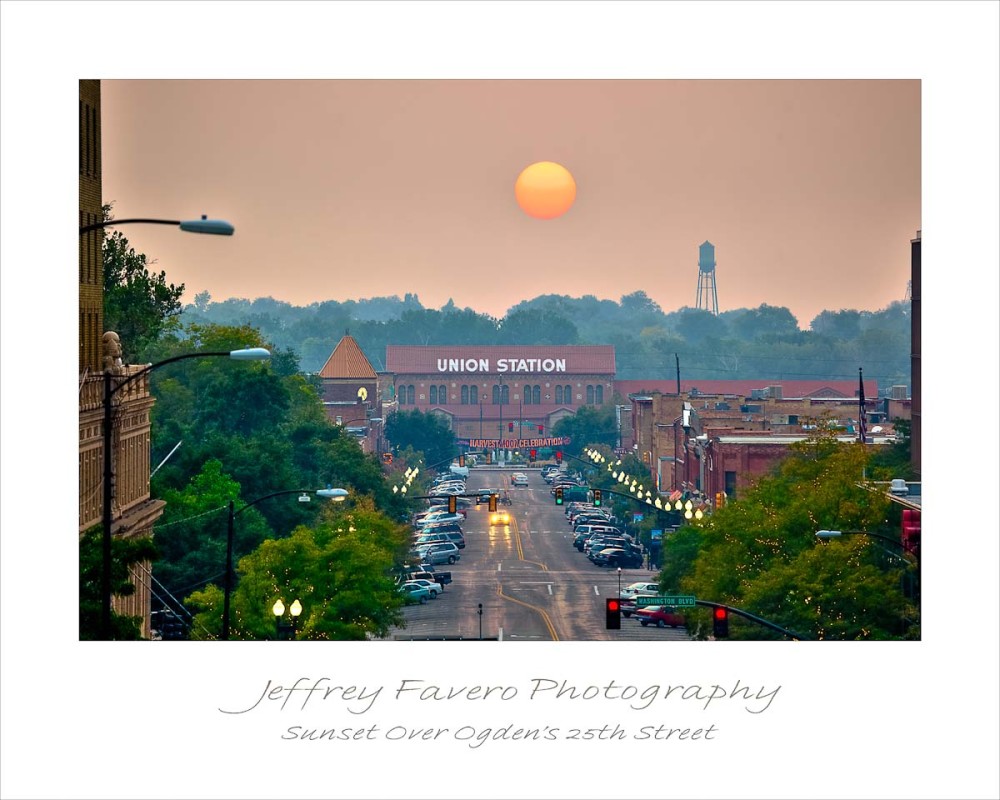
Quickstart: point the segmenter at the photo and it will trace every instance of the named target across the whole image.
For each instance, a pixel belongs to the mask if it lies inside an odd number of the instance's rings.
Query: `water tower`
[[[708,240],[699,246],[699,273],[695,308],[704,309],[715,315],[719,314],[715,273],[715,251],[714,246]]]

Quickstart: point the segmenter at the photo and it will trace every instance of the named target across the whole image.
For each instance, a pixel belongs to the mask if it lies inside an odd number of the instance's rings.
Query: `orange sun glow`
[[[570,172],[558,163],[544,161],[532,164],[524,169],[517,178],[515,185],[515,196],[520,207],[527,215],[540,219],[551,219],[561,216],[573,205],[576,194],[576,184]]]

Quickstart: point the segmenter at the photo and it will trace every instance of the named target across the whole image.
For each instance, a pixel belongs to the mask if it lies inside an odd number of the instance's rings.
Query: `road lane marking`
[[[518,604],[522,605],[535,611],[540,615],[549,632],[550,636],[553,641],[560,641],[551,620],[545,610],[526,602],[504,594],[502,585],[497,582],[497,593],[502,598]]]
[[[594,587],[595,595],[600,595],[600,593],[597,586],[595,585]]]

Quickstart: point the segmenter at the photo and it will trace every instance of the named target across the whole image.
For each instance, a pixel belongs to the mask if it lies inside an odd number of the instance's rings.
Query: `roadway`
[[[393,632],[396,639],[479,639],[478,603],[482,603],[482,637],[514,641],[690,640],[685,629],[643,627],[632,618],[623,618],[621,631],[605,629],[605,598],[618,596],[618,571],[597,567],[572,546],[573,534],[561,506],[556,506],[550,488],[536,470],[523,470],[529,477],[529,487],[512,487],[509,480],[512,470],[470,469],[467,494],[482,488],[508,489],[512,503],[505,507],[511,514],[511,524],[491,527],[486,504],[470,507],[462,528],[466,542],[459,562],[449,567],[453,581],[436,600],[405,608],[406,627]],[[621,570],[621,587],[637,581],[656,580],[657,572],[641,568]]]

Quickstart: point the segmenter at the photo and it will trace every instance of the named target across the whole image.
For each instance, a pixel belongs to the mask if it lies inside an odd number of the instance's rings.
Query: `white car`
[[[527,475],[520,473],[514,473],[511,478],[512,485],[516,487],[526,487],[529,485],[529,481]]]
[[[621,598],[634,598],[640,596],[658,596],[660,592],[658,583],[642,582],[635,582],[621,589]]]
[[[443,587],[438,583],[425,579],[413,579],[405,582],[403,585],[415,585],[420,586],[426,589],[430,592],[430,597],[434,599],[443,591]]]

